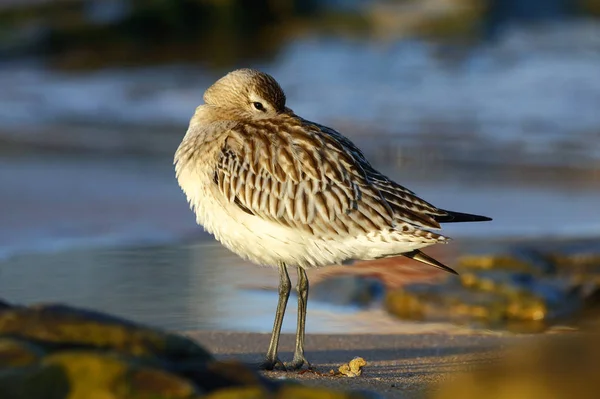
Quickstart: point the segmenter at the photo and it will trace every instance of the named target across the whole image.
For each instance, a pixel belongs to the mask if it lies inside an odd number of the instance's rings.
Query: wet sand
[[[309,372],[305,373],[274,371],[264,373],[269,377],[277,379],[286,378],[294,379],[309,385],[348,390],[368,390],[378,392],[386,398],[419,398],[426,397],[427,393],[435,390],[438,384],[452,378],[462,371],[470,370],[498,358],[506,346],[517,338],[513,335],[483,332],[478,334],[386,334],[355,334],[339,335],[309,334],[306,338],[306,355],[320,373],[327,373],[358,356],[362,357],[368,362],[360,377],[354,378],[325,376]],[[261,361],[269,342],[269,334],[220,332],[207,332],[188,332],[191,338],[195,339],[208,348],[220,359],[237,359],[248,363],[257,364]],[[291,360],[294,346],[294,335],[285,333],[280,340],[280,357],[284,362]]]

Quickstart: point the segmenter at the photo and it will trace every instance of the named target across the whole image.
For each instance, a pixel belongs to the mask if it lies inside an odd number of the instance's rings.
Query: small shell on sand
[[[362,357],[356,357],[348,363],[341,365],[338,369],[339,374],[348,377],[359,377],[362,373],[362,368],[368,364]]]

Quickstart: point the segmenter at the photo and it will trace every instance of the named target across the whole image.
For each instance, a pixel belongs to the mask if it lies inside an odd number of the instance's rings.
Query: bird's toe
[[[307,369],[311,369],[313,368],[310,362],[303,356],[294,356],[294,358],[292,361],[285,364],[285,367],[288,371],[299,370],[305,365],[309,368]]]
[[[272,359],[268,359],[268,358],[263,361],[263,362],[259,364],[259,369],[269,371],[277,369],[275,368],[280,368],[280,369],[285,371],[287,369],[285,364],[278,358]]]

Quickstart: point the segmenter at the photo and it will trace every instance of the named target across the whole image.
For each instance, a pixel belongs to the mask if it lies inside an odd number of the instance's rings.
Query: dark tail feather
[[[419,250],[415,250],[408,253],[401,254],[402,255],[425,264],[430,265],[448,272],[457,275],[459,274],[454,270],[422,252]]]
[[[492,219],[488,217],[484,216],[463,213],[444,210],[447,214],[442,216],[434,216],[435,220],[440,223],[447,223],[468,222],[492,221]]]

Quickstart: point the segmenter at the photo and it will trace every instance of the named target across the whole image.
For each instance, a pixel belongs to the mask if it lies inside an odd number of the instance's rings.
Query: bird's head
[[[276,80],[268,74],[252,69],[239,69],[229,73],[217,81],[204,92],[204,104],[253,118],[269,118],[289,110],[285,107],[286,99],[284,92]]]

